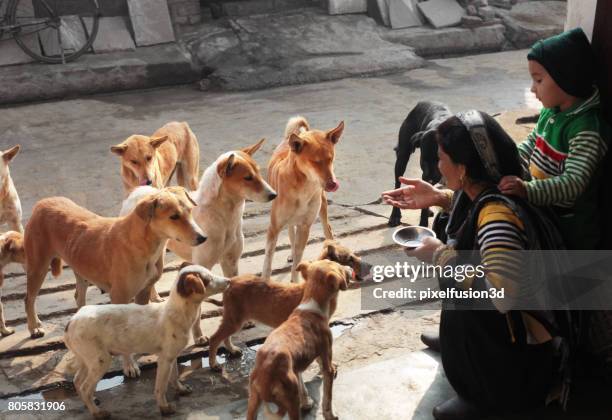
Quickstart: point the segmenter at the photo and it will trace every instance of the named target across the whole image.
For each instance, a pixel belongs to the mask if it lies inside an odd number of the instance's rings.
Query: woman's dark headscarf
[[[457,115],[449,118],[438,127],[438,144],[454,163],[466,165],[466,174],[472,181],[496,185],[500,181],[491,175],[487,169],[481,157],[467,128]],[[517,147],[515,143],[494,118],[483,112],[477,111],[482,119],[487,136],[494,152],[495,164],[501,176],[513,175],[524,178],[524,173]]]

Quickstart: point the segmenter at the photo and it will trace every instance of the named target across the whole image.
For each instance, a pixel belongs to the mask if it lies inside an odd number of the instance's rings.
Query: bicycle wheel
[[[75,60],[90,49],[97,34],[100,14],[98,0],[13,0],[9,5],[9,22],[12,27],[12,33],[16,41],[25,53],[37,60],[48,63],[63,63]]]

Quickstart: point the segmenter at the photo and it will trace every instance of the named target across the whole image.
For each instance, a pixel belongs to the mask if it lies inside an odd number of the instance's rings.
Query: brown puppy
[[[232,279],[230,285],[223,294],[223,314],[221,323],[216,332],[210,337],[209,352],[209,365],[212,370],[221,371],[221,366],[217,363],[216,356],[220,343],[224,341],[225,347],[234,356],[241,355],[241,350],[232,343],[231,336],[240,330],[246,321],[256,321],[273,328],[277,327],[286,320],[294,309],[299,305],[304,293],[305,283],[289,284],[271,281],[265,282],[259,277],[252,275],[243,275]],[[326,240],[318,260],[327,259],[352,268],[358,281],[362,280],[361,274],[370,272],[371,266],[347,248],[335,241]],[[334,313],[337,305],[336,298],[332,298],[330,305],[330,317]]]
[[[144,185],[151,185],[157,188],[161,188],[167,185],[176,169],[177,183],[189,190],[196,190],[199,171],[199,147],[197,139],[186,122],[169,122],[159,129],[150,137],[142,135],[132,135],[123,142],[111,147],[111,151],[121,157],[121,174],[126,198],[134,188]]]
[[[36,204],[25,230],[24,245],[26,258],[27,292],[25,303],[29,329],[33,339],[45,335],[35,310],[35,300],[45,277],[47,269],[53,258],[61,258],[72,267],[77,281],[76,298],[78,308],[84,305],[88,283],[93,284],[110,294],[111,303],[128,303],[138,294],[137,303],[147,303],[153,283],[159,276],[163,268],[157,264],[167,239],[172,238],[194,245],[204,242],[206,238],[193,220],[191,213],[194,204],[181,186],[164,189],[140,201],[133,211],[124,217],[114,218],[101,217],[77,205],[69,199],[61,197],[46,198]]]
[[[267,280],[270,278],[273,258],[279,233],[287,225],[292,249],[292,263],[291,282],[297,282],[297,265],[301,260],[308,239],[311,226],[319,213],[326,239],[333,239],[333,233],[329,224],[325,192],[335,192],[339,187],[332,168],[335,154],[335,146],[339,140],[344,129],[343,121],[336,128],[326,131],[312,130],[304,117],[294,117],[288,121],[285,132],[285,139],[276,149],[271,158],[268,168],[268,180],[279,195],[272,204],[270,225],[268,231],[262,277]]]
[[[247,419],[252,420],[256,418],[258,409],[263,401],[265,410],[282,419],[286,413],[291,420],[299,420],[301,408],[309,408],[308,397],[301,375],[316,358],[320,360],[323,377],[323,415],[326,420],[336,419],[332,409],[332,384],[336,374],[336,369],[332,362],[332,335],[329,325],[331,304],[340,290],[346,290],[348,282],[352,276],[352,269],[328,260],[321,260],[310,263],[302,262],[297,267],[306,281],[302,300],[286,321],[268,335],[263,345],[257,352],[255,363],[250,379]],[[277,407],[277,411],[271,407],[272,403]]]

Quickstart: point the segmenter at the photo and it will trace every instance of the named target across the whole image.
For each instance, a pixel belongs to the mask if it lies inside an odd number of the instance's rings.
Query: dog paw
[[[156,303],[160,303],[165,301],[164,298],[163,298],[159,296],[152,298],[150,298],[150,302]]]
[[[124,364],[123,371],[124,375],[127,377],[132,378],[136,378],[140,376],[141,372],[139,367],[137,363],[133,362],[134,363]]]
[[[229,354],[227,355],[231,358],[239,358],[243,355],[243,351],[240,348],[236,347],[237,348],[229,349],[228,348]]]
[[[388,222],[388,226],[391,227],[395,227],[400,225],[401,223],[401,217],[390,217]]]
[[[333,412],[329,411],[331,412],[324,412],[323,415],[324,419],[327,420],[338,420],[338,417],[333,414]]]
[[[168,405],[159,407],[161,415],[164,416],[166,416],[174,414],[176,411],[174,404],[170,403]]]
[[[220,364],[216,363],[212,365],[210,365],[210,369],[211,371],[221,373],[222,371],[222,366]]]
[[[111,418],[111,413],[105,410],[100,410],[95,413],[93,413],[93,417],[96,419],[107,419]]]
[[[2,327],[4,328],[0,329],[0,333],[3,337],[8,336],[14,334],[15,330],[11,328]]]
[[[44,328],[38,327],[31,331],[31,338],[34,339],[40,338],[44,336],[45,334]]]
[[[192,387],[186,384],[184,384],[180,382],[178,382],[178,394],[181,396],[185,396],[191,394],[193,390],[192,391]]]
[[[314,406],[314,400],[309,396],[307,396],[305,402],[301,403],[300,407],[301,411],[310,411]]]
[[[201,337],[194,338],[194,345],[199,346],[205,346],[209,344],[209,338],[205,336],[199,336]]]

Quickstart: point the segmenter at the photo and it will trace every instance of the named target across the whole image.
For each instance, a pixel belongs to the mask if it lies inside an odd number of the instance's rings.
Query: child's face
[[[528,60],[528,66],[532,81],[531,92],[533,92],[538,100],[542,103],[545,108],[550,108],[559,107],[563,110],[573,103],[574,97],[569,95],[559,87],[555,81],[541,64],[534,60]]]

